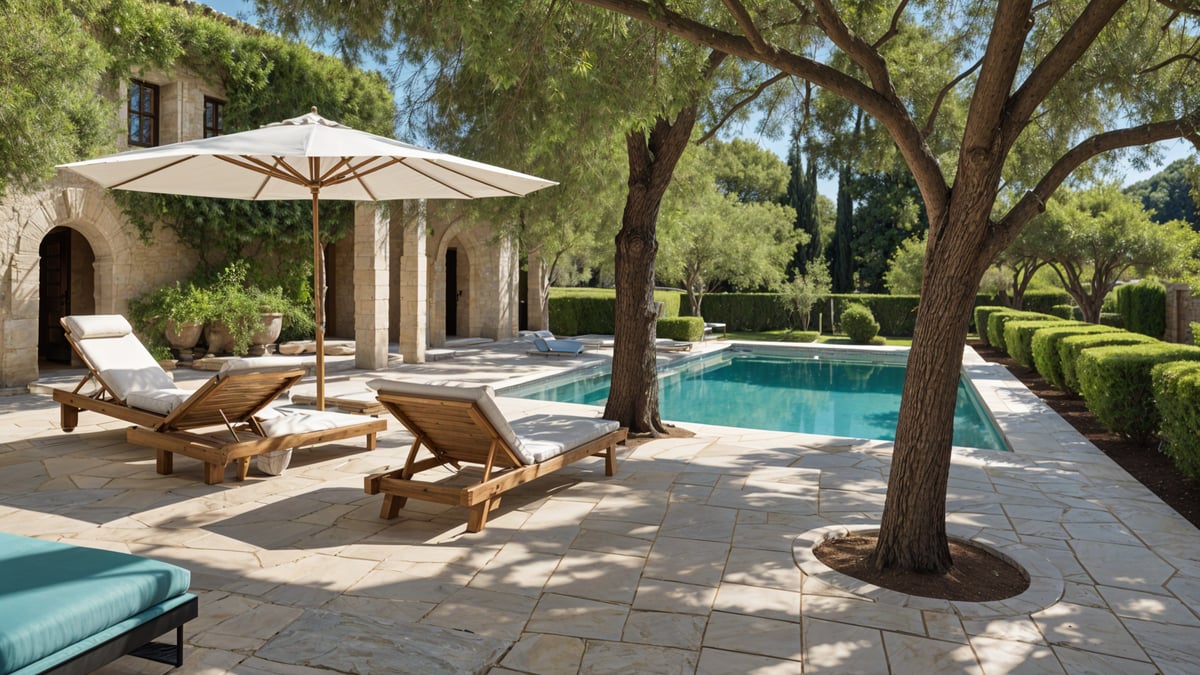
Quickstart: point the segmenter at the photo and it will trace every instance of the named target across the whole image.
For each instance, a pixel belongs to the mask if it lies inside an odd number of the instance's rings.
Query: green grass
[[[811,342],[807,339],[801,339],[803,331],[781,330],[754,332],[738,332],[730,331],[727,337],[732,340],[756,341],[793,342]],[[848,337],[841,335],[821,335],[816,342],[826,344],[853,344]],[[886,346],[911,346],[912,338],[886,338]]]

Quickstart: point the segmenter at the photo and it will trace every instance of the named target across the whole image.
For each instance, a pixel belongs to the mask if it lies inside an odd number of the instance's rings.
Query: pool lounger
[[[0,533],[0,672],[21,675],[40,673],[87,673],[128,654],[176,666],[183,664],[183,624],[198,616],[198,597],[188,592],[191,572],[178,566],[128,554]],[[153,641],[175,628],[175,645]]]
[[[490,511],[499,505],[501,494],[522,484],[595,454],[605,457],[605,474],[612,477],[616,470],[616,445],[625,441],[627,431],[615,421],[571,415],[532,415],[509,423],[497,406],[490,387],[446,384],[439,385],[377,380],[370,385],[379,391],[378,399],[415,437],[404,467],[366,477],[364,486],[367,494],[384,494],[380,517],[387,519],[396,518],[409,497],[469,508],[467,532],[479,532],[484,528]],[[417,473],[449,464],[458,470],[461,464],[483,465],[482,478],[463,487],[413,478]],[[423,447],[434,456],[418,460],[418,451]]]

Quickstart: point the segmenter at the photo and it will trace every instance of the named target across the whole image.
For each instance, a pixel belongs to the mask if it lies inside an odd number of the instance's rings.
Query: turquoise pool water
[[[660,371],[660,413],[663,419],[717,425],[893,441],[905,371],[904,361],[882,355],[858,353],[842,355],[789,355],[779,352],[735,352],[728,350],[685,361]],[[542,400],[603,405],[608,394],[610,376],[607,368],[551,378],[501,391],[503,395]],[[964,379],[960,381],[955,419],[954,445],[997,450],[1009,450],[972,387]]]

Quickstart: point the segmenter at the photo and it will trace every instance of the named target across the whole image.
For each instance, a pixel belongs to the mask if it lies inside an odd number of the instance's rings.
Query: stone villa
[[[505,339],[516,335],[520,319],[518,246],[514,240],[497,238],[489,224],[470,221],[453,203],[405,202],[401,210],[364,202],[356,205],[353,233],[326,248],[328,336],[357,340],[357,367],[372,369],[386,366],[388,345],[397,343],[405,362],[424,362],[426,347],[442,347],[449,336]],[[38,193],[7,195],[0,203],[0,389],[24,389],[48,362],[68,361],[71,355],[59,327],[59,317],[70,314],[127,313],[129,299],[188,276],[196,264],[193,253],[164,228],[157,228],[152,245],[144,244],[107,192],[82,178],[62,173]],[[221,133],[223,90],[181,67],[170,74],[152,71],[120,84],[121,120],[117,149],[184,141]],[[543,327],[534,315],[530,327]]]

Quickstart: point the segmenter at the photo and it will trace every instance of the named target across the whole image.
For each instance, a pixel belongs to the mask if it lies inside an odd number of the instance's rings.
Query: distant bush
[[[1062,380],[1066,389],[1074,393],[1080,393],[1080,384],[1078,380],[1076,371],[1077,363],[1082,352],[1088,349],[1117,345],[1146,344],[1158,341],[1143,335],[1121,331],[1114,333],[1086,334],[1066,337],[1059,342],[1059,359],[1062,372]]]
[[[1009,308],[998,305],[985,305],[975,307],[973,311],[973,320],[976,331],[981,341],[986,345],[991,345],[987,338],[987,332],[988,318],[992,313],[1000,311],[1008,311]]]
[[[1200,347],[1200,323],[1190,322],[1189,324],[1191,332],[1193,344]]]
[[[1160,418],[1155,403],[1151,380],[1151,370],[1155,365],[1176,361],[1200,361],[1200,347],[1156,342],[1144,344],[1108,346],[1084,350],[1077,363],[1077,372],[1081,393],[1091,411],[1111,430],[1139,442],[1148,441],[1158,431]]]
[[[1061,362],[1059,356],[1059,342],[1070,336],[1101,333],[1110,333],[1121,330],[1095,324],[1064,322],[1060,324],[1048,324],[1043,328],[1034,332],[1031,342],[1031,349],[1035,368],[1046,381],[1060,389],[1066,389],[1063,377]]]
[[[1162,284],[1152,280],[1145,280],[1136,283],[1122,285],[1115,290],[1118,313],[1121,317],[1125,328],[1130,331],[1161,339],[1165,333],[1166,323],[1166,289]]]
[[[852,341],[861,344],[870,344],[879,332],[880,325],[875,319],[870,309],[864,305],[858,304],[850,304],[842,312],[840,319],[841,328]]]
[[[1200,362],[1170,362],[1157,365],[1151,371],[1152,389],[1160,420],[1160,434],[1163,440],[1162,450],[1185,475],[1200,478]]]
[[[1037,332],[1052,327],[1059,327],[1067,325],[1079,325],[1085,323],[1057,319],[1051,320],[1038,319],[1032,320],[1008,321],[1004,327],[1005,343],[1009,355],[1020,364],[1031,368],[1035,366],[1033,354],[1032,341]]]
[[[1064,319],[1069,320],[1082,321],[1083,317],[1081,309],[1075,305],[1069,304],[1062,304],[1060,305],[1054,305],[1051,309],[1049,313]]]
[[[1004,334],[1004,325],[1010,321],[1025,320],[1059,321],[1057,317],[1047,314],[1007,309],[989,313],[987,320],[987,327],[988,343],[992,346],[1007,351]]]
[[[662,318],[658,320],[656,330],[657,337],[683,341],[695,342],[703,340],[704,326],[704,319],[700,317],[687,317]]]

